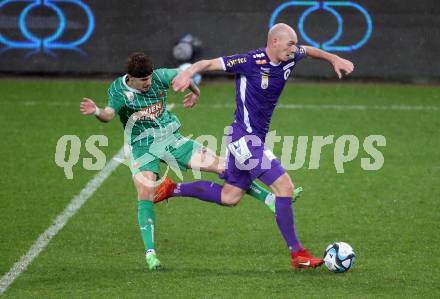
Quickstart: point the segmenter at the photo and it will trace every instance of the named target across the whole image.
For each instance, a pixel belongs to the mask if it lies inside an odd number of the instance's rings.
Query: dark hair
[[[126,65],[126,72],[130,75],[137,78],[141,78],[146,77],[152,74],[153,70],[153,64],[150,58],[145,54],[140,52],[136,52],[136,53],[131,54],[128,59]]]

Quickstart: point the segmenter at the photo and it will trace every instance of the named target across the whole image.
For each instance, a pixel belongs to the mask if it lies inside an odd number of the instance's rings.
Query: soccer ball
[[[351,246],[344,242],[336,242],[327,246],[327,247],[324,253],[324,262],[327,268],[331,271],[336,273],[340,273],[348,271],[352,266],[355,260],[355,254]]]

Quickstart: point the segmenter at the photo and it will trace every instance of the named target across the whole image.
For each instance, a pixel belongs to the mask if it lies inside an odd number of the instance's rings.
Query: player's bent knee
[[[226,206],[233,207],[237,205],[240,201],[244,194],[245,193],[239,192],[232,192],[224,191],[224,189],[221,195],[221,200],[222,204]]]
[[[293,182],[289,181],[291,182],[287,182],[285,186],[284,192],[288,194],[293,194],[294,190],[294,186]]]
[[[240,202],[241,198],[241,197],[223,196],[222,195],[221,201],[223,205],[231,207],[234,207]]]
[[[270,186],[276,196],[287,197],[289,197],[293,195],[294,189],[294,185],[292,181],[287,173],[286,173],[280,177]]]
[[[230,184],[226,183],[223,187],[221,194],[221,201],[223,205],[233,207],[237,205],[240,201],[243,196],[244,196],[245,192],[244,190],[240,188]]]

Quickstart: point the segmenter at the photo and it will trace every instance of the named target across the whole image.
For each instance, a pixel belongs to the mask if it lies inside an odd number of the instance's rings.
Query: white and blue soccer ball
[[[340,273],[348,271],[352,267],[355,260],[355,253],[352,247],[348,243],[342,242],[336,242],[327,246],[327,247],[324,253],[324,262],[326,266],[331,272]]]

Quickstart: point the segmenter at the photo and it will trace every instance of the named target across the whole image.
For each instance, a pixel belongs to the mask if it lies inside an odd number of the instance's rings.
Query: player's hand
[[[354,68],[354,66],[352,62],[350,61],[337,56],[335,60],[332,63],[335,71],[338,76],[339,79],[341,79],[343,75],[348,75],[353,72]]]
[[[174,78],[174,79],[172,82],[172,87],[174,91],[178,92],[182,92],[188,88],[191,83],[192,78],[191,73],[186,70],[181,72]]]
[[[96,105],[93,100],[92,100],[88,98],[83,98],[82,102],[80,104],[80,112],[84,115],[91,115],[95,113],[96,109]]]
[[[183,106],[186,108],[191,108],[195,105],[197,104],[199,97],[198,95],[192,92],[187,94],[186,94],[183,101]]]

